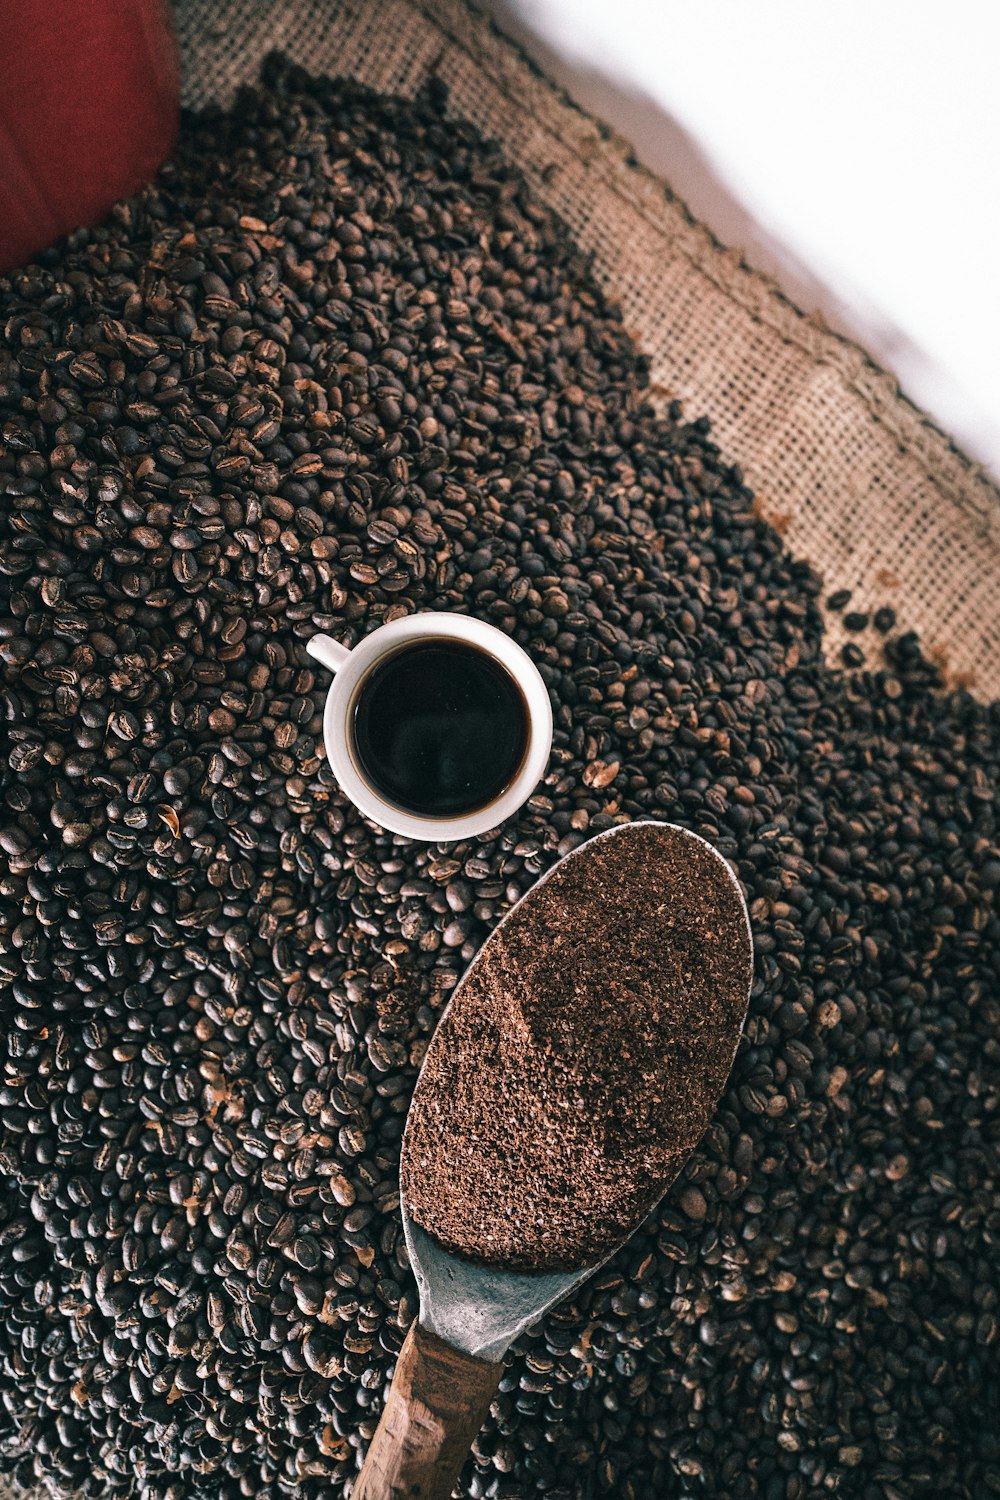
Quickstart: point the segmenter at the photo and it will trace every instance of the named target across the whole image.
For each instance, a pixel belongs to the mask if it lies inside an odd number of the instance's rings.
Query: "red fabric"
[[[0,25],[0,272],[31,259],[39,250],[73,228],[98,222],[117,199],[130,194],[153,177],[173,145],[177,128],[179,81],[176,50],[170,25],[167,0],[15,0],[2,6]]]

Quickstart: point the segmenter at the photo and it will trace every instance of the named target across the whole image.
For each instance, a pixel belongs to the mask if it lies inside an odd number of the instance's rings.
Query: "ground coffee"
[[[723,863],[703,842],[670,825],[642,823],[601,835],[555,867],[493,933],[459,986],[430,1046],[408,1118],[401,1165],[403,1187],[411,1216],[449,1249],[486,1262],[533,1269],[567,1268],[593,1262],[630,1232],[672,1181],[702,1134],[726,1082],[746,1010],[751,975],[750,935],[743,899]]]

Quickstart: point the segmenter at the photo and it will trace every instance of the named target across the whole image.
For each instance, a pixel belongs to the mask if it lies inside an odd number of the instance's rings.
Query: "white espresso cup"
[[[361,812],[387,830],[419,840],[437,842],[475,837],[502,823],[526,801],[544,773],[552,747],[552,715],[549,696],[537,668],[524,650],[502,631],[475,618],[447,612],[422,612],[380,626],[350,650],[326,634],[317,634],[305,646],[310,655],[334,674],[324,711],[324,738],[328,759],[342,791]],[[435,817],[416,813],[387,800],[365,775],[355,750],[352,726],[355,708],[363,685],[379,662],[408,644],[443,639],[472,646],[492,657],[510,675],[522,695],[527,717],[527,744],[514,778],[495,798],[462,815]]]

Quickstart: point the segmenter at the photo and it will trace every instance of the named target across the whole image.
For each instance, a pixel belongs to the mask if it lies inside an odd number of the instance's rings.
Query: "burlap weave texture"
[[[175,0],[188,106],[229,102],[241,83],[255,78],[264,55],[278,48],[312,71],[351,76],[384,91],[412,95],[432,72],[448,83],[452,109],[501,142],[542,199],[562,215],[650,360],[655,397],[681,399],[688,416],[708,415],[725,456],[741,465],[764,513],[823,577],[826,590],[850,588],[852,610],[892,605],[902,628],[914,629],[950,678],[986,699],[1000,695],[1000,493],[983,471],[968,461],[856,346],[795,309],[774,284],[716,243],[664,184],[629,162],[628,146],[578,109],[463,0]],[[829,617],[827,643],[832,654],[844,640],[837,616]],[[860,639],[876,653],[879,638]]]

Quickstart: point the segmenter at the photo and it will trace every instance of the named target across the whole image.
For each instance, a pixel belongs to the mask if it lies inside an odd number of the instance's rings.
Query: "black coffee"
[[[423,640],[402,648],[378,663],[360,687],[353,714],[354,748],[359,767],[381,796],[402,809],[427,817],[460,816],[488,803],[505,790],[519,771],[528,742],[527,706],[516,682],[494,658],[475,647],[452,641]]]

